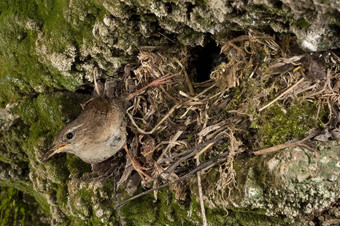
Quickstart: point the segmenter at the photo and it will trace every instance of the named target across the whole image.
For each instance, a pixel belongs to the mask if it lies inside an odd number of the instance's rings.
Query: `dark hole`
[[[336,49],[333,49],[332,52],[338,56],[340,56],[340,48]],[[339,29],[339,31],[340,31],[340,30]],[[340,32],[339,33],[340,35]]]
[[[85,84],[81,86],[80,85],[79,89],[76,90],[77,93],[82,94],[91,94],[93,90],[93,86],[92,86],[89,84]]]
[[[334,32],[338,35],[340,35],[340,25],[338,24],[330,24],[329,27],[334,31],[336,31]]]
[[[172,7],[171,3],[165,3],[166,10],[168,14],[171,14],[172,12]]]
[[[23,192],[19,191],[18,192],[18,199],[21,200],[23,199]]]
[[[278,1],[274,3],[274,7],[280,9],[282,9],[283,4],[282,1]]]
[[[196,71],[195,81],[198,82],[202,82],[206,81],[210,79],[210,74],[214,68],[223,62],[227,62],[227,58],[223,55],[220,54],[220,48],[212,39],[211,41],[207,43],[204,47],[198,46],[200,47],[195,47],[192,52],[193,60],[193,66],[195,67]]]
[[[193,11],[194,5],[192,3],[188,3],[186,9],[187,7],[187,13],[186,11],[187,17],[187,19],[190,20],[191,12]]]

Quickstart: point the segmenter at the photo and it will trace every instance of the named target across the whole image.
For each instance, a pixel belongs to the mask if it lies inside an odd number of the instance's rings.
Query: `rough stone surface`
[[[74,156],[64,155],[43,165],[40,160],[43,151],[48,148],[57,132],[80,111],[79,103],[83,103],[90,96],[73,92],[92,82],[92,68],[97,65],[100,77],[120,75],[116,73],[127,63],[136,62],[139,48],[165,46],[179,49],[180,45],[193,46],[204,45],[209,39],[219,43],[252,29],[270,33],[292,33],[296,35],[301,47],[308,51],[319,51],[339,48],[339,15],[340,4],[338,0],[325,1],[307,0],[303,2],[258,0],[250,1],[225,1],[219,0],[203,1],[187,0],[181,1],[87,0],[59,0],[43,1],[29,0],[21,2],[6,0],[0,3],[0,187],[11,187],[32,197],[22,204],[22,213],[35,215],[40,217],[25,219],[36,224],[78,223],[85,220],[93,224],[117,224],[118,216],[114,208],[116,202],[113,198],[113,181],[91,180],[85,175],[90,172],[90,167]],[[249,214],[244,207],[252,213],[251,223],[264,221],[275,224],[279,214],[292,218],[324,208],[339,197],[339,176],[339,155],[327,147],[320,154],[320,169],[315,177],[316,163],[307,159],[312,154],[300,149],[285,151],[261,159],[257,164],[250,160],[244,169],[238,171],[242,195],[236,192],[233,201],[223,201],[213,192],[204,199],[212,208],[206,211],[212,225],[244,223],[241,219]],[[194,195],[185,201],[176,200],[169,189],[158,193],[159,201],[155,202],[151,195],[132,202],[121,210],[128,223],[137,225],[156,224],[199,224],[201,220],[198,203]],[[228,217],[222,208],[232,208]],[[32,205],[36,207],[37,212],[29,210]],[[1,193],[2,200],[7,200],[7,196]]]
[[[216,181],[202,184],[208,184],[205,188],[205,200],[209,203],[211,207],[238,208],[249,210],[263,210],[266,216],[278,216],[282,215],[292,220],[313,214],[321,211],[337,201],[340,195],[339,191],[340,183],[340,171],[339,166],[340,158],[340,154],[337,148],[338,142],[319,143],[318,150],[322,150],[318,153],[309,150],[297,147],[283,150],[267,156],[258,156],[245,163],[237,162],[243,166],[237,171],[236,179],[237,183],[236,187],[230,186],[228,193],[224,190],[219,190],[215,187],[211,185],[220,183],[224,179],[220,178]]]

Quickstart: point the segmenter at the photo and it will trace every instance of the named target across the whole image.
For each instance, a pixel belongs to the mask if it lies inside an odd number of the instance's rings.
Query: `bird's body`
[[[76,155],[85,162],[93,164],[102,162],[111,157],[123,147],[126,141],[126,121],[124,115],[124,103],[118,99],[111,99],[104,97],[97,97],[90,100],[86,103],[82,112],[77,118],[61,130],[61,131],[55,138],[52,149],[44,155],[43,159],[48,160],[53,155],[60,152],[68,152]]]
[[[63,152],[71,153],[79,157],[85,162],[93,165],[104,161],[111,157],[124,147],[130,159],[133,166],[143,179],[147,178],[151,178],[148,174],[144,172],[138,161],[131,157],[125,144],[127,139],[126,128],[125,110],[124,105],[137,94],[149,87],[161,85],[167,83],[169,79],[178,74],[160,77],[142,88],[124,97],[118,98],[114,98],[110,93],[109,81],[104,86],[96,81],[96,68],[94,71],[95,96],[83,105],[83,110],[79,116],[61,130],[54,140],[52,148],[43,155],[42,160],[45,162],[55,154]]]

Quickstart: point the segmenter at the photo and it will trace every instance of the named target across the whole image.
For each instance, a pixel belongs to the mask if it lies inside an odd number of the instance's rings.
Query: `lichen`
[[[213,185],[219,177],[213,176],[209,173],[204,184],[205,198],[212,206],[221,206],[235,214],[236,217],[240,213],[251,213],[253,221],[262,215],[270,222],[283,222],[287,223],[295,221],[297,216],[312,214],[324,208],[337,200],[339,192],[335,187],[339,186],[339,171],[335,170],[340,157],[339,153],[329,148],[336,144],[331,142],[324,144],[319,144],[324,147],[320,153],[320,158],[306,149],[293,148],[280,151],[271,155],[254,157],[244,162],[238,158],[236,165],[242,164],[242,167],[234,167],[237,171],[237,186],[230,190],[230,198],[222,197]]]

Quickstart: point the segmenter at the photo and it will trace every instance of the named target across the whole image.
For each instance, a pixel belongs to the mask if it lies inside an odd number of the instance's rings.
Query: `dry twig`
[[[180,181],[186,180],[199,171],[203,170],[204,169],[213,165],[215,165],[223,161],[228,154],[230,152],[226,151],[206,162],[201,164],[197,167],[189,172],[183,176],[171,182],[169,182],[160,186],[153,188],[134,196],[126,200],[119,203],[120,204],[115,205],[115,209],[120,208],[125,205],[129,202],[143,196],[152,192],[156,190],[159,190],[169,186]]]
[[[277,97],[266,105],[259,109],[260,112],[272,105],[274,103],[282,97],[288,93],[301,83],[303,80],[304,82],[304,78],[301,78],[298,82],[293,85],[292,86],[282,93]]]
[[[206,217],[204,204],[203,200],[203,196],[201,180],[201,173],[199,170],[197,173],[197,181],[199,196],[201,210],[202,222],[203,224],[201,225],[205,226],[207,225],[207,221]],[[198,167],[200,164],[199,156],[198,156],[194,158],[196,158],[196,166]]]

